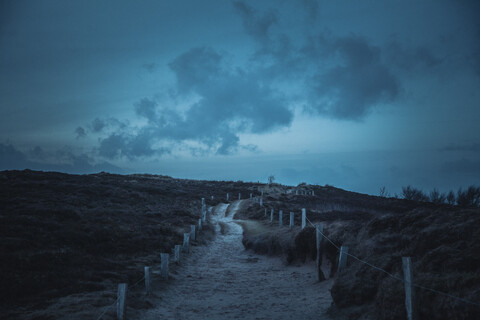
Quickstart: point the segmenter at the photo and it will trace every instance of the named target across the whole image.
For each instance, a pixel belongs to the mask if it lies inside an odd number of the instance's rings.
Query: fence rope
[[[109,309],[115,305],[118,301],[118,296],[117,299],[110,305],[106,306],[102,312],[98,317],[97,320],[100,320],[105,314],[108,310]]]
[[[386,270],[376,266],[349,253],[346,253],[346,255],[372,268],[382,272],[394,279],[398,280],[404,283],[408,283],[417,288],[425,290],[445,296],[465,303],[480,307],[480,304],[466,299],[462,298],[431,288],[416,284],[416,283],[406,281],[403,279],[394,275]],[[319,231],[322,236],[328,241],[338,250],[341,248],[337,245],[323,233],[324,232]],[[307,221],[309,222],[312,227],[316,228],[316,226],[305,216]]]

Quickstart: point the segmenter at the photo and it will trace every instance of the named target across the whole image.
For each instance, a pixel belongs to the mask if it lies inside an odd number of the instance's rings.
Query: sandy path
[[[131,316],[132,319],[320,319],[330,319],[324,313],[332,302],[329,290],[331,281],[316,283],[313,265],[285,266],[280,259],[258,255],[244,249],[242,242],[242,228],[231,219],[239,203],[237,200],[228,211],[229,215],[225,217],[227,205],[218,207],[211,219],[216,222],[223,222],[228,226],[226,234],[220,234],[220,227],[217,223],[217,237],[209,246],[195,247],[179,268],[175,279],[163,284],[164,288],[158,289],[151,301],[156,307]]]

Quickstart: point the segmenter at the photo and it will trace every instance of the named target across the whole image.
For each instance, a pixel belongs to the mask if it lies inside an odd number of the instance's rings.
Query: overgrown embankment
[[[114,292],[118,282],[126,282],[130,284],[143,276],[143,265],[157,265],[160,261],[160,252],[170,252],[174,245],[182,243],[184,232],[189,232],[190,224],[196,224],[200,215],[201,197],[205,197],[207,205],[212,206],[225,200],[227,191],[232,195],[253,193],[257,185],[238,182],[226,182],[183,180],[154,175],[115,175],[102,173],[89,175],[73,175],[25,170],[25,171],[0,171],[0,301],[1,314],[9,318],[28,318],[31,311],[38,317],[61,317],[40,311],[57,302],[57,298],[78,294],[74,300],[78,308],[101,307],[112,302],[112,296],[106,296],[103,291]],[[207,233],[214,234],[208,225],[203,230],[204,234],[194,245],[201,245],[208,238]],[[64,305],[64,311],[74,316],[76,311]],[[91,292],[93,298],[86,300],[79,295]]]
[[[278,229],[278,210],[282,208],[284,215],[284,225],[290,211],[295,212],[295,225],[301,224],[301,208],[306,208],[308,218],[314,223],[323,222],[325,234],[338,246],[348,246],[350,253],[398,277],[403,278],[401,257],[410,256],[413,263],[414,283],[472,301],[480,302],[480,209],[463,209],[453,206],[428,204],[369,196],[352,193],[330,187],[306,186],[315,190],[315,196],[288,194],[265,194],[264,208],[252,201],[237,216],[241,219],[257,219],[267,231],[263,233],[245,228],[244,245],[261,253],[284,254],[289,262],[295,259],[316,258],[314,230],[311,226],[302,231],[298,229],[291,231],[285,227]],[[353,318],[372,319],[405,319],[404,292],[403,283],[369,266],[349,257],[346,270],[337,275],[331,293],[339,313]],[[480,308],[427,290],[417,289],[416,302],[420,319],[480,319]],[[324,251],[335,273],[339,250],[324,240]],[[269,222],[270,208],[274,208],[274,223]],[[264,218],[266,206],[268,218]],[[332,199],[339,202],[335,204]]]

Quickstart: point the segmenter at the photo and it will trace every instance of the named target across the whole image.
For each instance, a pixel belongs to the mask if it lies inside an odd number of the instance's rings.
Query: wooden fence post
[[[293,229],[294,225],[294,212],[290,212],[290,219],[289,223],[290,221],[289,228],[292,229]]]
[[[203,207],[205,204],[205,198],[201,198],[202,204]]]
[[[402,263],[404,276],[405,294],[405,299],[407,318],[409,320],[416,320],[417,318],[414,302],[413,278],[413,272],[411,262],[411,257],[402,257]]]
[[[264,212],[264,216],[266,219],[267,215],[267,208],[265,208]]]
[[[273,222],[274,216],[274,210],[272,207],[270,215],[270,222]]]
[[[117,311],[117,318],[118,320],[122,320],[126,319],[126,297],[128,288],[128,284],[126,283],[121,283],[118,285],[117,298],[117,305],[116,303]]]
[[[340,250],[339,259],[338,269],[338,273],[340,273],[340,271],[346,267],[347,259],[348,247],[346,246],[341,246]]]
[[[322,251],[323,245],[322,247],[323,239],[323,234],[322,236],[323,230],[323,224],[321,223],[316,225],[316,255],[317,281],[321,281],[325,280],[325,277],[321,269],[323,253]]]
[[[206,206],[204,205],[202,205],[202,218],[203,222],[206,222],[207,212]]]
[[[306,209],[304,208],[302,208],[302,227],[301,225],[302,231],[306,226]]]
[[[262,198],[264,194],[264,190],[262,188],[261,193]]]
[[[198,231],[202,230],[202,219],[200,219],[202,218],[198,219]]]
[[[190,225],[190,239],[193,241],[197,240],[196,239],[196,226],[194,225]]]
[[[226,200],[229,201],[229,193],[227,193],[226,196]]]
[[[184,233],[183,248],[182,247],[184,253],[185,252],[189,252],[189,241],[190,233]]]
[[[169,254],[167,253],[161,253],[161,272],[160,272],[162,279],[167,280],[168,280],[169,266]]]
[[[178,264],[179,264],[180,260],[180,255],[181,247],[183,246],[179,245],[175,245],[174,250],[174,262]]]
[[[283,223],[283,211],[281,210],[279,210],[279,226],[282,227]]]
[[[146,293],[147,295],[150,294],[150,267],[146,266],[144,268],[144,273],[145,283]]]
[[[238,200],[241,200],[241,193],[239,193],[238,196]]]
[[[260,206],[263,206],[263,197],[261,197],[260,200]]]
[[[316,195],[315,194],[314,190],[312,190],[312,196]]]

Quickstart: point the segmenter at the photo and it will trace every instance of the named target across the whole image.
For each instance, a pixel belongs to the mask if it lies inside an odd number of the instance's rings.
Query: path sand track
[[[216,224],[217,234],[216,239],[208,246],[194,247],[191,254],[182,260],[182,264],[177,270],[178,274],[154,294],[150,300],[156,307],[137,314],[130,314],[130,319],[329,319],[325,312],[332,302],[329,290],[332,282],[328,281],[320,283],[316,282],[313,264],[307,265],[287,266],[278,258],[258,255],[244,249],[242,242],[242,228],[232,219],[242,200],[233,202],[226,217],[227,205],[217,206],[211,216],[212,222]],[[221,234],[218,222],[222,222],[228,226],[225,234]]]

